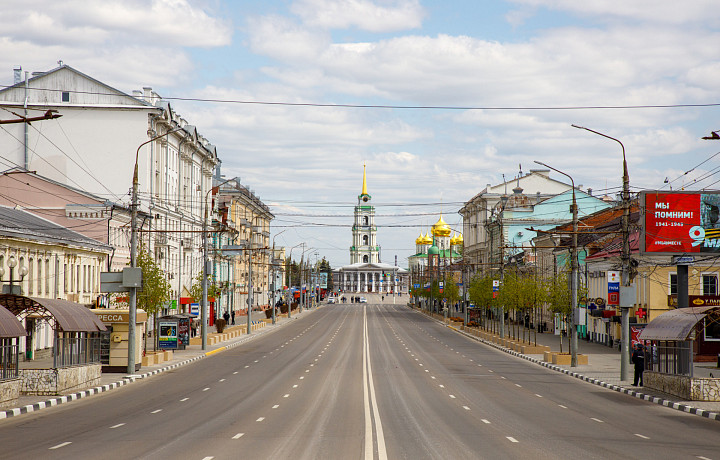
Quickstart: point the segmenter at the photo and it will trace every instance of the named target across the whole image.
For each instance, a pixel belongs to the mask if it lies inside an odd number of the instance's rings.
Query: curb
[[[74,401],[122,387],[141,379],[144,379],[191,363],[215,354],[238,346],[247,342],[257,336],[257,334],[252,334],[234,342],[214,350],[209,351],[192,358],[187,359],[158,369],[141,374],[128,375],[119,381],[95,387],[74,393],[53,398],[28,405],[6,410],[0,410],[0,420],[9,418],[37,411],[69,402]],[[280,326],[286,323],[275,325]]]
[[[566,374],[589,383],[622,393],[650,402],[687,413],[707,418],[713,420],[720,421],[720,413],[700,409],[695,407],[654,396],[613,384],[610,384],[598,379],[588,377],[584,375],[538,359],[528,356],[507,348],[472,335],[451,326],[447,326],[443,323],[444,326],[464,336],[475,340],[504,352],[545,367],[552,370]]]

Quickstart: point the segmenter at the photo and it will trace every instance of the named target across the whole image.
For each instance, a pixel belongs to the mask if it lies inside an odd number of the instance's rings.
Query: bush
[[[469,321],[467,325],[469,327],[479,327],[478,323],[474,321]]]
[[[292,303],[291,306],[291,310],[293,311],[297,309],[299,305],[298,303]]]
[[[215,321],[215,325],[217,333],[223,333],[224,330],[226,326],[226,322],[225,319],[221,318],[220,318]]]
[[[280,310],[281,314],[287,314],[288,312],[288,304],[283,302],[280,307]]]
[[[272,317],[273,308],[272,307],[265,310],[266,317],[267,319],[271,319]]]
[[[453,322],[464,322],[464,319],[459,317],[450,317],[449,320]]]

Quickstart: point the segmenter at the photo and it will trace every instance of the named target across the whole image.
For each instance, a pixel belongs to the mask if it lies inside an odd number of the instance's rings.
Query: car
[[[336,298],[334,297],[329,297],[327,301],[328,304],[332,304],[336,303]]]
[[[359,303],[367,303],[367,299],[364,297],[360,297],[359,301],[361,302]]]

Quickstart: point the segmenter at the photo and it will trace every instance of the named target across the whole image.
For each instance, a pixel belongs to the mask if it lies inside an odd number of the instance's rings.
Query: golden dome
[[[415,244],[418,245],[422,245],[424,240],[424,235],[421,233],[415,241]]]
[[[462,234],[458,233],[451,238],[450,243],[452,245],[462,245],[463,243],[463,239]]]
[[[449,237],[452,231],[449,225],[445,223],[441,215],[439,219],[432,227],[432,235],[438,237]]]
[[[431,245],[433,242],[433,238],[427,232],[423,238],[423,244],[426,245]]]

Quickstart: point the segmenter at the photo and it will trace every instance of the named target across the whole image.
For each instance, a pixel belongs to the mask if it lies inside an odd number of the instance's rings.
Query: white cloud
[[[376,2],[365,0],[299,0],[291,5],[291,11],[303,19],[304,25],[326,29],[346,29],[352,27],[371,32],[389,32],[419,28],[422,24],[425,13],[418,0],[395,0]]]
[[[630,20],[634,22],[652,22],[660,24],[684,24],[697,23],[716,24],[720,18],[720,12],[716,0],[695,0],[687,2],[677,1],[637,0],[621,2],[614,0],[596,0],[579,2],[575,0],[509,0],[514,3],[532,7],[536,9],[543,7],[550,9],[572,12],[578,15],[595,18],[616,18]]]

